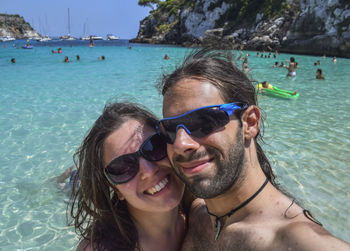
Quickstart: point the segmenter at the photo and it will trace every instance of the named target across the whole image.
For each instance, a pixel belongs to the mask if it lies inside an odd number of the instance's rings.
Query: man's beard
[[[240,128],[236,134],[236,143],[230,144],[227,154],[226,159],[219,158],[222,156],[217,149],[209,146],[206,149],[207,151],[203,153],[194,153],[185,159],[181,156],[176,157],[174,163],[178,162],[180,163],[186,161],[186,162],[198,159],[205,156],[213,156],[216,163],[216,175],[209,177],[203,177],[200,175],[192,176],[190,181],[183,173],[178,171],[181,167],[175,167],[175,172],[178,176],[185,184],[190,191],[198,198],[208,199],[216,197],[224,193],[232,187],[232,186],[241,182],[244,177],[243,167],[244,159],[244,144]]]

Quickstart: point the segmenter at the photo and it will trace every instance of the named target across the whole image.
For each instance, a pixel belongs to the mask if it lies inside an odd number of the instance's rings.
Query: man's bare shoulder
[[[332,235],[325,229],[320,225],[312,221],[304,220],[300,220],[298,221],[294,221],[287,224],[280,228],[276,233],[275,243],[280,243],[278,244],[284,247],[289,248],[292,250],[350,250],[350,245],[347,243],[337,238]]]

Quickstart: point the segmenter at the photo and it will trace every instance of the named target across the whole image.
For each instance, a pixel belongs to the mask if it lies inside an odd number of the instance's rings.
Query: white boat
[[[90,36],[84,36],[86,37],[81,37],[80,40],[90,40]]]
[[[119,37],[116,36],[111,34],[107,34],[107,38],[105,39],[110,40],[119,40]]]
[[[59,36],[60,40],[76,40],[76,38],[70,36],[70,34],[65,35],[60,37]]]
[[[15,38],[7,35],[7,36],[0,37],[0,41],[3,42],[12,41],[17,40]]]
[[[91,36],[93,40],[103,40],[103,37],[99,36],[91,35],[90,38]]]
[[[53,40],[48,36],[44,36],[38,39],[36,40],[40,42],[45,42]]]
[[[102,40],[104,39],[100,36],[96,36],[93,35],[89,36],[81,37],[80,40],[92,40],[90,39],[95,40]]]
[[[27,38],[30,40],[34,40],[38,41],[43,37],[38,36],[34,36],[34,37]]]

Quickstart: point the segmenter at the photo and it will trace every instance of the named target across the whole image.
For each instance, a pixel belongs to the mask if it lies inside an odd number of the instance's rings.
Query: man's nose
[[[172,145],[172,147],[176,153],[182,155],[195,150],[199,148],[201,146],[200,145],[190,134],[188,130],[183,126],[179,126],[177,129],[176,137],[174,142]]]

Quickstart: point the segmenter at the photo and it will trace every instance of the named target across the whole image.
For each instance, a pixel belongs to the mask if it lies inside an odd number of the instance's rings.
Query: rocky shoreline
[[[250,4],[255,6],[241,6],[228,0],[209,0],[185,1],[184,5],[171,6],[172,1],[168,0],[158,4],[157,9],[150,12],[150,15],[140,22],[140,28],[137,37],[129,42],[140,43],[167,44],[186,46],[202,46],[213,45],[218,48],[275,51],[291,53],[314,55],[322,55],[344,57],[350,57],[350,3],[345,0],[294,0],[272,1],[275,5],[273,10],[267,6],[261,5],[256,1]],[[248,1],[236,1],[242,3]],[[242,13],[242,9],[248,11]]]
[[[18,15],[2,14],[0,14],[0,37],[6,36],[13,37],[16,39],[23,39],[40,38],[41,36],[40,34],[33,29],[29,23],[24,20],[24,18]]]

